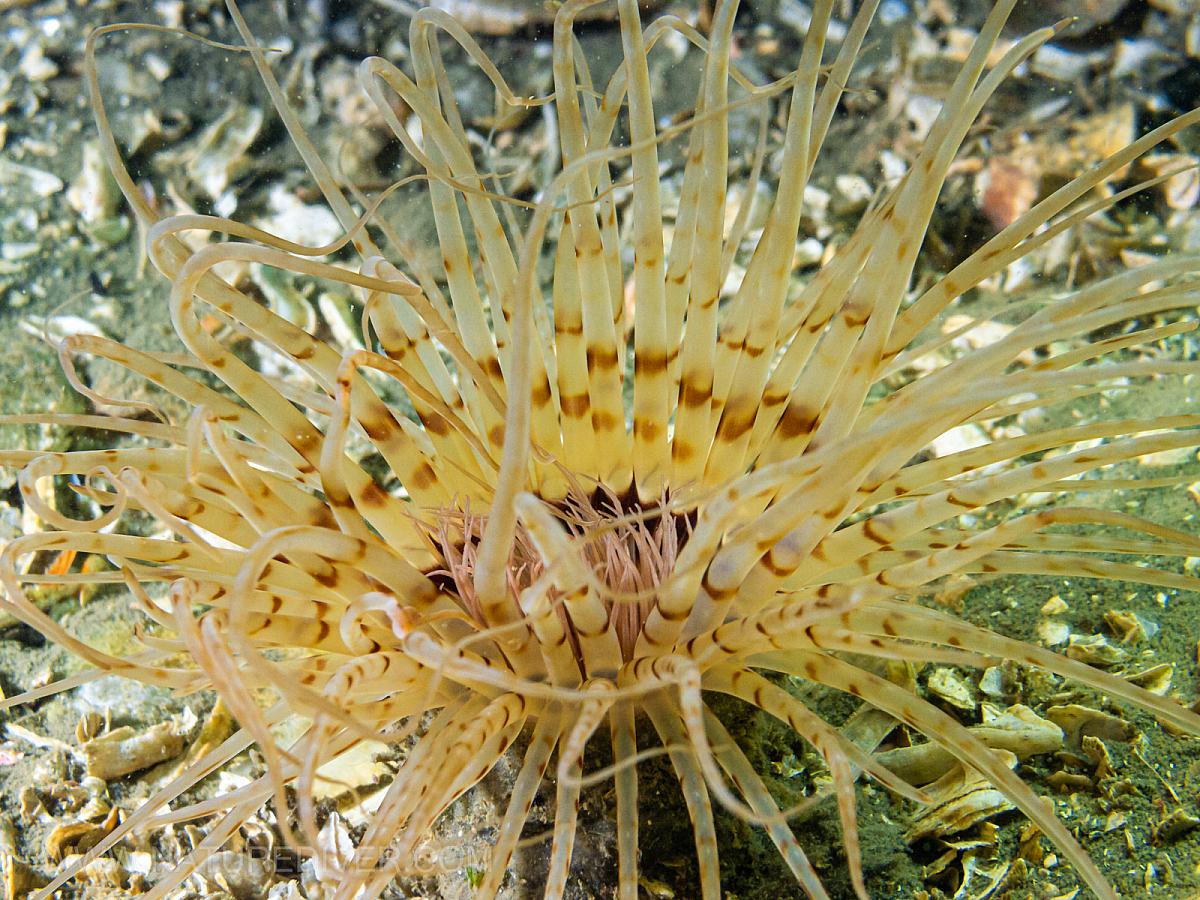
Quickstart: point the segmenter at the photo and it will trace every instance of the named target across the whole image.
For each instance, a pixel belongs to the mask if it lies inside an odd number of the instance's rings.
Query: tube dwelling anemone
[[[0,556],[4,609],[86,659],[95,671],[4,702],[9,708],[106,672],[181,691],[216,690],[242,729],[183,772],[36,896],[48,897],[130,831],[215,815],[201,844],[145,896],[163,898],[272,798],[285,836],[297,847],[317,848],[316,769],[365,739],[411,746],[331,897],[379,897],[441,815],[523,737],[523,752],[478,894],[499,892],[536,795],[553,765],[555,813],[544,895],[562,897],[569,878],[581,788],[592,780],[614,784],[619,897],[638,896],[639,761],[658,744],[678,777],[694,834],[701,897],[721,896],[715,806],[763,829],[808,897],[829,896],[766,783],[709,705],[719,693],[787,724],[825,759],[855,895],[865,897],[854,788],[862,774],[917,804],[929,799],[782,687],[780,674],[844,693],[892,717],[978,773],[1034,823],[1098,898],[1118,896],[1077,838],[1007,762],[952,716],[881,674],[876,661],[938,662],[980,670],[1004,658],[1076,682],[1196,735],[1200,716],[1122,678],[915,602],[952,575],[990,573],[1084,577],[1189,591],[1197,581],[1170,569],[1170,558],[1200,554],[1197,537],[1110,508],[1134,484],[1102,473],[1140,455],[1200,444],[1200,414],[1101,420],[1004,437],[940,457],[919,454],[952,429],[1198,369],[1195,363],[1127,354],[1193,325],[1141,323],[1197,304],[1198,256],[1169,256],[1045,300],[1002,336],[916,376],[909,364],[945,345],[922,335],[978,284],[1133,191],[1095,200],[1092,188],[1200,118],[1197,110],[1159,127],[1043,199],[920,293],[909,293],[915,264],[952,160],[987,99],[1058,27],[1035,31],[987,65],[1014,0],[991,11],[909,170],[810,279],[798,284],[792,267],[804,193],[877,4],[863,3],[835,53],[825,47],[831,2],[818,2],[794,72],[777,83],[753,85],[730,60],[736,0],[717,2],[707,37],[671,15],[643,24],[635,0],[618,0],[623,60],[606,84],[594,82],[573,33],[573,19],[595,0],[565,2],[554,21],[552,96],[518,98],[472,38],[449,16],[426,8],[411,19],[411,74],[378,57],[361,63],[361,84],[423,174],[444,268],[436,277],[404,253],[405,239],[372,202],[348,194],[314,150],[233,0],[227,7],[293,141],[346,233],[335,245],[308,248],[226,218],[193,214],[159,217],[132,181],[108,123],[93,61],[102,28],[88,40],[88,69],[105,156],[143,228],[150,260],[171,283],[170,314],[187,356],[156,354],[87,334],[62,341],[63,362],[83,354],[117,363],[192,408],[186,423],[148,418],[139,403],[125,416],[41,416],[38,420],[128,433],[130,445],[104,451],[0,453],[0,463],[20,467],[21,495],[54,530],[18,538]],[[508,105],[553,104],[562,168],[534,203],[505,195],[473,153],[438,47],[447,37],[469,54]],[[357,289],[368,348],[341,352],[272,312],[213,272],[227,260],[256,262]],[[775,193],[739,284],[727,291],[729,264],[748,234],[744,216],[725,234],[730,112],[779,102],[788,108]],[[27,599],[27,582],[119,582],[154,624],[143,655],[119,658],[79,641]],[[656,118],[646,58],[665,34],[678,31],[705,54],[692,116],[665,127]],[[184,791],[252,745],[265,757],[267,773],[239,790],[190,806],[169,807]],[[200,324],[203,313],[307,377],[303,386],[258,372]],[[687,145],[681,197],[666,239],[658,154],[671,139]],[[38,481],[70,476],[99,512],[92,520],[64,516],[39,499]],[[35,574],[30,557],[67,550],[108,559],[109,573]],[[1036,491],[1066,491],[1086,474],[1092,507],[1071,502],[1008,515],[1005,501]],[[154,537],[122,533],[125,512],[138,510],[162,526]],[[583,774],[586,747],[608,742],[613,765]],[[299,739],[283,746],[273,728],[294,715],[307,723]],[[370,475],[350,439],[387,461],[387,478]],[[356,272],[325,258],[347,245],[360,257]],[[223,238],[197,250],[181,238],[198,230]],[[1103,554],[1140,554],[1160,561],[1143,567]],[[613,163],[628,160],[628,183],[615,186]],[[537,275],[543,253],[553,258],[549,284]],[[1089,337],[1134,322],[1115,339]]]

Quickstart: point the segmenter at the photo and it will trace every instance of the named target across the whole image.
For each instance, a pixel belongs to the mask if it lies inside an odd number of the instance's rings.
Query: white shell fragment
[[[31,82],[42,82],[54,77],[58,74],[59,68],[56,63],[45,55],[44,48],[39,44],[31,44],[23,54],[18,65],[18,71]]]
[[[470,32],[489,35],[504,35],[533,25],[551,23],[557,6],[524,0],[436,0],[429,0],[425,5],[450,14]],[[581,21],[592,19],[611,17],[616,9],[614,5],[610,11],[608,4],[585,9],[579,17]],[[642,3],[644,8],[649,4]]]
[[[1101,53],[1094,55],[1070,51],[1050,44],[1039,48],[1032,57],[1030,64],[1031,71],[1040,76],[1054,80],[1069,83],[1075,82],[1084,77],[1095,63],[1104,63],[1104,57]]]
[[[1070,626],[1064,622],[1045,619],[1038,622],[1036,629],[1039,640],[1048,647],[1058,646],[1067,642],[1071,636]]]
[[[841,174],[835,177],[835,193],[833,197],[833,208],[835,213],[842,215],[856,213],[867,207],[873,196],[873,189],[863,176],[852,174]]]
[[[9,185],[16,186],[25,185],[36,195],[40,197],[48,197],[63,190],[64,184],[58,177],[49,172],[0,158],[0,185]]]
[[[318,847],[321,852],[312,860],[305,861],[313,863],[312,874],[319,883],[338,878],[340,868],[347,865],[354,855],[354,844],[346,824],[342,817],[336,811],[318,833]]]
[[[189,171],[192,179],[212,200],[218,200],[247,164],[246,154],[260,132],[264,119],[262,109],[234,106],[204,131],[195,147],[187,154],[190,162]]]
[[[18,324],[21,330],[36,338],[47,338],[54,343],[72,335],[87,335],[99,337],[107,337],[101,328],[89,320],[75,315],[60,315],[44,319],[24,319]]]
[[[120,191],[103,158],[98,142],[92,141],[85,144],[80,172],[67,190],[67,201],[80,215],[84,222],[91,224],[110,218],[115,214],[121,199]]]
[[[1113,645],[1101,634],[1092,635],[1072,635],[1064,652],[1066,656],[1092,665],[1103,666],[1109,666],[1117,664],[1127,658],[1128,653],[1121,648]]]
[[[292,192],[278,184],[271,190],[268,200],[271,214],[255,222],[257,226],[286,240],[312,247],[320,247],[331,243],[344,233],[344,229],[327,206],[320,204],[305,204]]]
[[[975,691],[973,687],[963,676],[953,669],[948,667],[938,667],[928,676],[927,687],[929,692],[942,701],[956,708],[972,712],[976,707]]]
[[[985,669],[978,682],[979,690],[985,695],[991,698],[996,699],[1003,697],[1005,689],[1003,672],[999,666],[992,666]]]

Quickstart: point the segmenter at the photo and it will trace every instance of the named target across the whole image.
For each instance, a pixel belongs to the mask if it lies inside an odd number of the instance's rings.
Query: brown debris
[[[184,737],[173,722],[164,722],[140,733],[127,726],[119,728],[83,744],[80,749],[85,758],[89,775],[108,781],[149,767],[177,756],[183,751]]]
[[[1074,134],[1064,143],[1055,143],[1046,145],[1044,163],[1047,170],[1055,172],[1072,172],[1105,159],[1124,148],[1136,138],[1134,106],[1130,103],[1126,103],[1080,120],[1073,127]],[[1127,171],[1127,166],[1114,173],[1113,180],[1123,179]]]
[[[1135,612],[1128,610],[1110,610],[1104,614],[1104,621],[1112,631],[1119,639],[1122,644],[1131,644],[1138,643],[1157,632],[1158,628],[1154,623],[1149,622]]]
[[[85,853],[97,844],[119,824],[119,812],[114,807],[102,823],[83,822],[70,822],[58,825],[52,830],[47,838],[45,847],[48,858],[55,862],[61,861],[68,853]]]
[[[1094,785],[1092,779],[1086,775],[1077,773],[1070,773],[1063,771],[1058,771],[1050,775],[1045,779],[1046,783],[1062,793],[1066,794],[1093,790]]]
[[[3,881],[3,900],[20,900],[46,884],[46,880],[20,859],[10,853],[2,853],[0,857],[0,877]]]
[[[1093,779],[1099,781],[1113,776],[1114,772],[1111,762],[1111,758],[1107,747],[1101,739],[1091,735],[1087,735],[1082,738],[1081,747],[1084,753],[1092,763],[1094,767]]]
[[[1169,843],[1200,826],[1200,819],[1188,814],[1184,809],[1176,809],[1153,826],[1152,839],[1155,844]]]
[[[1136,730],[1132,724],[1125,720],[1099,710],[1075,704],[1050,707],[1046,712],[1048,718],[1063,729],[1069,745],[1075,747],[1081,746],[1084,737],[1091,736],[1128,743],[1136,734]]]
[[[979,209],[996,231],[1002,230],[1031,208],[1038,195],[1038,178],[1033,167],[1033,160],[1023,154],[991,157],[976,180]]]

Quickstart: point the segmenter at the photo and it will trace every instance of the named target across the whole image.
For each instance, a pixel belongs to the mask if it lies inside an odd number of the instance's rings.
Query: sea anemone
[[[978,732],[883,673],[884,660],[984,669],[1006,659],[1077,683],[1197,735],[1200,715],[1125,678],[967,622],[921,601],[952,576],[998,574],[1108,579],[1178,591],[1196,587],[1168,559],[1200,555],[1197,537],[1112,508],[1136,483],[1118,476],[1126,461],[1200,443],[1200,414],[1112,418],[1001,433],[973,448],[931,455],[926,448],[953,430],[1197,371],[1197,365],[1135,352],[1191,327],[1186,318],[1153,320],[1197,305],[1197,256],[1167,256],[1013,310],[1009,326],[928,367],[950,339],[929,332],[979,284],[1145,184],[1108,197],[1092,191],[1158,144],[1200,120],[1200,110],[1165,123],[1042,199],[918,292],[912,273],[953,160],[985,102],[1059,27],[1037,30],[989,62],[1014,0],[990,12],[906,174],[871,205],[852,234],[806,279],[793,271],[803,196],[877,4],[865,1],[827,61],[831,0],[816,3],[795,71],[777,83],[753,84],[732,62],[736,0],[717,2],[706,36],[671,15],[643,25],[636,0],[618,0],[623,60],[607,83],[595,83],[573,32],[574,17],[598,0],[569,0],[554,19],[552,95],[522,99],[454,18],[428,8],[412,16],[409,75],[381,57],[362,62],[360,83],[418,168],[436,228],[442,269],[435,277],[406,252],[405,229],[339,183],[316,152],[233,0],[227,7],[287,130],[345,232],[333,245],[307,247],[227,218],[196,214],[160,217],[128,172],[106,116],[93,56],[104,27],[89,39],[87,65],[104,154],[142,228],[149,259],[171,283],[170,315],[187,355],[152,353],[88,334],[65,338],[59,352],[78,390],[110,410],[122,407],[72,374],[77,354],[115,362],[190,407],[186,422],[131,401],[109,416],[42,415],[36,421],[125,432],[129,444],[102,451],[0,453],[0,463],[20,467],[21,497],[52,529],[13,540],[0,557],[4,609],[85,659],[96,671],[7,701],[11,707],[106,672],[183,692],[217,691],[241,729],[184,771],[36,896],[47,897],[132,830],[215,815],[196,849],[145,896],[165,897],[269,800],[292,846],[318,853],[317,768],[366,739],[407,748],[375,815],[329,890],[334,898],[376,897],[403,871],[436,821],[520,740],[524,750],[477,890],[496,895],[552,761],[556,792],[545,896],[562,897],[570,875],[581,791],[588,782],[612,780],[620,898],[638,896],[639,766],[661,747],[679,781],[693,831],[701,897],[721,896],[714,802],[765,832],[808,897],[829,896],[788,821],[808,804],[783,809],[713,706],[720,694],[784,723],[824,758],[855,894],[865,896],[855,785],[862,774],[916,804],[930,797],[832,725],[787,687],[800,682],[856,697],[975,772],[1033,822],[1099,898],[1117,894],[1062,819]],[[562,167],[532,201],[504,194],[503,181],[480,167],[441,59],[440,36],[458,42],[510,107],[553,105]],[[228,261],[255,263],[357,289],[365,349],[339,350],[269,309],[213,271]],[[142,654],[117,657],[77,639],[26,597],[28,582],[120,582],[151,622]],[[744,215],[726,230],[732,113],[765,109],[787,97],[776,187],[760,231],[750,235]],[[655,114],[646,56],[666,34],[682,35],[705,53],[692,114],[664,124]],[[186,790],[253,745],[267,764],[257,781],[208,801],[168,808]],[[671,140],[687,145],[679,205],[666,232],[659,152]],[[107,559],[111,572],[47,572],[30,558],[64,551]],[[69,479],[92,519],[67,516],[41,500],[44,479]],[[268,374],[231,349],[234,337],[281,363]],[[275,726],[294,716],[306,723],[298,739],[282,743]],[[611,764],[584,767],[597,743],[608,742]],[[1054,495],[1031,511],[1019,499],[1036,491]],[[330,256],[353,246],[357,270]],[[199,231],[223,238],[206,245],[184,239]],[[756,149],[752,184],[767,153]]]

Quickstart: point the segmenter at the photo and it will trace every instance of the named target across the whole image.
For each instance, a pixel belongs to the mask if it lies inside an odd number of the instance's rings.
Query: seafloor
[[[152,350],[178,350],[166,310],[166,286],[139,256],[136,232],[95,155],[95,131],[82,78],[84,38],[97,25],[128,20],[178,26],[214,39],[237,41],[221,4],[212,0],[0,0],[0,412],[73,411],[92,405],[70,389],[47,338],[88,330]],[[1012,214],[1008,204],[1037,196],[1169,116],[1200,104],[1200,15],[1193,0],[1046,2],[1019,5],[1013,34],[1084,9],[1081,19],[995,98],[970,136],[943,198],[918,277],[947,270]],[[297,239],[318,243],[335,233],[246,59],[161,32],[132,31],[103,39],[97,61],[118,138],[133,150],[133,173],[164,210],[188,207],[293,229]],[[1176,900],[1200,895],[1200,773],[1200,741],[1166,733],[1146,716],[1128,716],[1102,697],[1006,669],[981,688],[977,673],[953,673],[971,698],[958,715],[977,722],[984,700],[1027,704],[1039,715],[1072,702],[1093,710],[1108,769],[1079,747],[1027,761],[1021,774],[1055,805],[1121,892]],[[230,727],[206,696],[179,697],[106,678],[80,690],[0,713],[0,849],[6,898],[22,896],[178,769],[174,760],[104,784],[83,778],[80,742],[123,725],[140,734],[168,722],[190,748]],[[987,3],[923,0],[887,3],[817,172],[804,250],[815,263],[913,149]],[[1200,684],[1197,595],[1082,579],[1015,578],[947,586],[939,598],[972,620],[1013,636],[1062,645],[1071,637],[1100,663],[1128,675],[1171,666],[1168,691],[1193,704]],[[245,0],[245,12],[263,44],[284,50],[276,66],[303,121],[345,177],[371,192],[409,170],[353,84],[353,65],[369,53],[403,60],[406,20],[384,0]],[[1071,898],[1078,882],[1015,814],[1001,810],[946,840],[908,841],[913,812],[872,786],[861,786],[859,799],[868,885],[874,897]],[[1152,256],[1200,249],[1200,189],[1193,172],[1080,228],[972,298],[971,314],[988,313],[1003,328],[1009,299],[1082,282]],[[642,774],[642,889],[646,897],[697,897],[690,830],[673,778],[660,760]],[[446,870],[395,887],[394,896],[469,897],[511,775],[507,762],[453,810],[432,840]],[[267,848],[272,867],[248,867],[234,854],[203,870],[176,897],[323,897],[308,868],[280,851],[268,817],[234,841],[235,852]],[[464,115],[495,163],[532,193],[554,167],[548,121],[541,115],[496,117],[488,90],[462,91]],[[548,32],[540,3],[464,1],[496,33],[479,39],[515,84],[531,95],[548,89]],[[204,821],[130,841],[61,896],[131,896],[201,839]],[[798,0],[746,0],[738,25],[738,62],[757,80],[780,76],[794,60],[806,9]],[[754,829],[726,816],[720,823],[725,896],[744,900],[799,895],[786,870]],[[134,650],[137,618],[120,591],[45,591],[41,599],[71,630],[115,653]],[[1148,479],[1196,473],[1196,484],[1133,492],[1123,509],[1199,533],[1200,466],[1191,452],[1138,461],[1119,476]],[[785,798],[810,791],[818,766],[796,738],[769,722],[727,710],[743,743]],[[603,787],[586,794],[569,897],[611,897],[615,870],[610,795]],[[70,675],[80,664],[25,626],[0,625],[0,687],[8,696]],[[263,301],[333,340],[354,327],[344,297],[317,294],[309,283],[250,272]],[[1198,408],[1196,382],[1178,378],[1092,399],[1063,414],[1078,422],[1106,410],[1144,416]],[[835,817],[827,805],[800,827],[802,841],[836,898],[851,897]],[[686,108],[697,62],[680,48],[654,57],[653,73],[664,116]],[[0,447],[79,448],[109,443],[114,436],[30,426],[0,428]],[[100,395],[159,401],[111,366],[81,360],[80,375]],[[10,472],[0,471],[0,546],[30,524]],[[549,844],[533,843],[507,890],[512,897],[532,896]],[[601,20],[582,29],[585,50],[596,59],[615,59],[616,30]],[[367,794],[388,778],[394,762],[362,759],[344,774]],[[328,818],[355,832],[364,815],[353,795],[330,796]],[[431,230],[418,202],[401,196],[402,218],[419,253]],[[1142,167],[1196,159],[1200,136],[1190,133]],[[808,696],[833,722],[851,719],[854,706],[836,697]],[[219,777],[224,791],[260,769],[252,752]],[[1163,354],[1196,359],[1196,338],[1183,334],[1157,348]],[[731,129],[748,162],[758,124],[741,117]],[[480,88],[464,57],[448,53],[450,79]],[[548,824],[553,792],[537,803],[531,834]],[[694,1],[659,4],[703,25]],[[666,192],[677,186],[680,167],[667,153]],[[922,692],[945,673],[912,672]],[[213,778],[195,796],[219,789]],[[1198,559],[1177,562],[1194,573]]]

